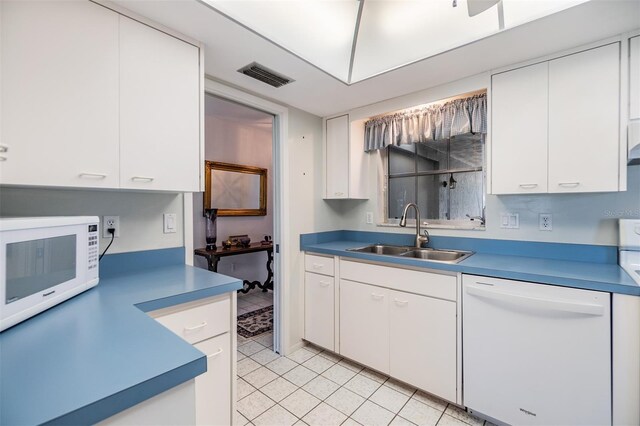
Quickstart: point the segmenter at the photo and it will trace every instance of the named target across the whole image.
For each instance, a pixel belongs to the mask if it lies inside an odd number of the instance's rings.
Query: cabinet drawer
[[[305,254],[305,270],[311,272],[325,275],[334,276],[334,261],[333,257],[320,256],[316,255],[309,254]]]
[[[230,327],[230,302],[228,298],[224,298],[176,312],[156,317],[157,321],[188,342],[193,343],[199,342],[206,339],[229,331]]]
[[[349,261],[342,259],[340,265],[340,278],[360,282],[381,286],[397,290],[454,301],[457,301],[457,292],[456,277],[451,275],[447,275],[386,266]]]

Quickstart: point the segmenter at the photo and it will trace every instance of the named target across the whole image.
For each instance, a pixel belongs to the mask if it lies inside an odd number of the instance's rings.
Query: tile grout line
[[[346,419],[341,424],[351,420],[358,423],[352,416],[368,401],[374,405],[393,414],[389,424],[399,417],[408,422],[413,423],[400,415],[400,413],[404,408],[415,396],[419,390],[411,386],[414,390],[409,395],[387,384],[394,379],[384,374],[385,379],[382,383],[363,374],[368,368],[355,362],[353,363],[361,368],[357,371],[339,363],[344,360],[354,362],[342,357],[338,354],[318,348],[320,352],[314,352],[316,347],[312,350],[306,349],[306,345],[302,348],[313,354],[312,356],[302,362],[296,361],[288,357],[281,356],[265,364],[259,362],[251,357],[267,348],[272,351],[274,349],[265,347],[261,343],[255,342],[264,348],[247,357],[260,366],[245,375],[245,376],[258,369],[264,367],[271,372],[276,373],[276,377],[258,388],[254,386],[242,377],[237,376],[238,379],[242,379],[255,389],[243,398],[243,399],[248,397],[257,391],[259,391],[275,404],[252,419],[249,419],[249,424],[254,425],[253,421],[268,411],[277,406],[293,416],[299,423],[308,424],[302,419],[322,404],[326,404],[341,415],[345,415]],[[345,386],[357,376],[361,376],[372,381],[376,382],[377,385],[371,394],[348,415],[327,402],[327,400],[342,388],[360,397],[364,397]],[[301,390],[306,394],[318,400],[318,402],[301,417],[299,417],[283,406],[281,402],[299,390]],[[395,413],[391,410],[371,400],[371,397],[385,385],[392,390],[409,397]],[[279,402],[277,402],[262,391],[264,387],[278,379],[281,378],[296,388],[295,390],[287,395]],[[320,398],[303,387],[320,377],[339,387],[323,398]],[[283,376],[299,366],[312,371],[315,375],[312,379],[307,381],[300,387]],[[344,384],[341,384],[323,374],[336,365],[338,365],[354,373]],[[285,358],[296,365],[280,375],[266,366],[280,358]],[[304,365],[304,364],[319,356],[326,360],[332,362],[330,366],[319,372]],[[437,421],[436,425],[442,420],[450,404],[447,402]],[[339,361],[322,356],[323,353],[330,354],[334,357],[338,357]],[[252,341],[261,335],[257,335],[247,339],[243,345]],[[456,417],[452,417],[458,421],[471,426],[471,424]],[[415,400],[431,408],[436,408],[428,404],[417,399]],[[483,425],[487,422],[483,420]]]

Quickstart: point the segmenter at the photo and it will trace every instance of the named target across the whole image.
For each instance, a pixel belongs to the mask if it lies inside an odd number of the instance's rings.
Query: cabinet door
[[[231,370],[230,337],[229,332],[193,345],[207,356],[207,372],[195,378],[196,392],[196,425],[231,425]]]
[[[390,341],[390,375],[403,381],[450,401],[456,401],[457,363],[456,346],[456,303],[397,291],[389,291]]]
[[[378,287],[344,280],[340,280],[340,354],[384,373],[389,373],[389,327],[388,290]]]
[[[613,191],[618,191],[619,158],[620,154],[619,147],[620,43],[615,43],[553,60],[549,62],[549,193]]]
[[[630,72],[629,76],[630,80],[629,85],[629,95],[630,109],[629,113],[630,119],[640,119],[640,36],[637,36],[630,39]]]
[[[334,290],[335,286],[333,277],[326,276],[307,272],[305,275],[305,339],[324,348],[334,351],[334,321],[335,315],[334,304]]]
[[[491,176],[492,194],[541,193],[547,192],[547,143],[548,63],[544,62],[492,76],[491,123]]]
[[[120,93],[121,186],[125,188],[199,191],[200,159],[199,120],[200,115],[199,74],[199,52],[198,48],[152,28],[122,16],[120,20]]]
[[[7,184],[82,187],[118,187],[118,14],[91,2],[12,2],[0,2],[2,35],[1,48],[1,110],[0,143],[5,151],[2,156],[6,160],[0,163],[0,182]]]
[[[326,199],[349,198],[349,116],[345,115],[326,120],[326,192]]]

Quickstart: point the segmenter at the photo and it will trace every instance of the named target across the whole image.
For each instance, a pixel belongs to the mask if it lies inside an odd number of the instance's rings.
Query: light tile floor
[[[241,293],[238,293],[237,298],[238,308],[237,310],[239,315],[273,305],[273,291],[264,292],[257,288],[256,288],[245,294]]]
[[[474,416],[444,401],[347,360],[333,353],[308,345],[284,358],[272,352],[272,333],[268,333],[249,339],[238,336],[238,364],[236,425],[275,426],[308,425],[313,426],[362,425],[367,426],[388,425],[491,426],[492,424]]]

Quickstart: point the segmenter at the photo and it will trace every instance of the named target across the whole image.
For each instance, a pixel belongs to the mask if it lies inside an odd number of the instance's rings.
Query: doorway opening
[[[276,117],[272,114],[206,92],[204,102],[204,131],[205,139],[204,158],[207,169],[207,179],[205,196],[194,195],[193,200],[193,242],[195,247],[206,247],[206,219],[203,214],[206,209],[218,209],[216,223],[217,233],[215,262],[210,261],[195,255],[194,265],[244,280],[244,289],[238,292],[237,302],[238,324],[238,346],[249,340],[258,341],[267,348],[274,349],[274,318],[278,318],[278,294],[277,278],[278,270],[274,264],[275,241],[277,242],[276,220],[278,207],[276,178],[277,174],[275,156]]]

